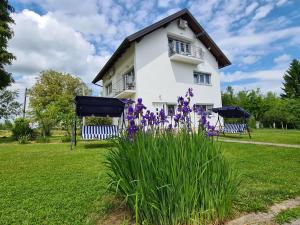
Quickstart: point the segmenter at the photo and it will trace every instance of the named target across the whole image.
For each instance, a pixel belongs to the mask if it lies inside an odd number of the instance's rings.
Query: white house
[[[176,110],[175,107],[178,96],[185,94],[188,88],[192,88],[195,95],[192,100],[192,104],[202,105],[208,112],[214,107],[221,107],[220,75],[217,69],[227,66],[231,64],[229,60],[187,9],[184,9],[157,22],[125,38],[121,44],[94,79],[93,84],[103,80],[103,97],[130,98],[135,100],[139,97],[143,98],[143,102],[149,109],[154,111],[158,109],[164,108],[167,113]],[[211,120],[215,121],[216,117],[212,115]]]

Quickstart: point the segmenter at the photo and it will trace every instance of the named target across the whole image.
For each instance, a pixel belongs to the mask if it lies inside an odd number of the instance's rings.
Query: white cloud
[[[274,5],[272,4],[269,4],[262,6],[257,9],[256,12],[255,17],[254,15],[253,20],[258,20],[263,18],[267,16],[271,11],[274,7]]]
[[[81,34],[77,32],[72,28],[66,25],[61,23],[54,18],[51,13],[41,16],[29,10],[24,10],[23,12],[12,14],[15,24],[13,27],[15,35],[9,43],[9,50],[18,58],[8,68],[17,78],[21,76],[24,81],[26,76],[28,77],[38,73],[43,70],[50,69],[54,69],[63,72],[68,72],[72,74],[80,76],[85,82],[91,82],[92,79],[107,59],[107,55],[96,55],[95,48],[92,44],[85,40]],[[26,85],[31,85],[27,81]]]
[[[242,62],[247,65],[252,64],[256,62],[260,59],[260,57],[256,55],[249,55],[244,57],[243,56]]]
[[[265,70],[260,70],[248,72],[241,71],[237,71],[232,73],[221,73],[221,81],[222,81],[231,86],[233,86],[236,91],[243,90],[248,90],[260,88],[264,93],[270,91],[278,93],[282,92],[281,91],[282,81],[285,70],[286,69],[281,69],[271,68],[273,69]],[[246,82],[240,83],[243,81],[248,81]]]
[[[290,62],[291,60],[291,56],[287,54],[284,54],[279,56],[274,59],[274,63],[279,64],[285,64]]]
[[[257,2],[253,2],[248,6],[246,7],[245,11],[245,15],[249,15],[250,14],[257,8],[259,4]]]

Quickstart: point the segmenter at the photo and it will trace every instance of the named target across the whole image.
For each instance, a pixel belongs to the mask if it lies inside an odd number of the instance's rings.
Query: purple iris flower
[[[207,116],[203,115],[201,117],[201,123],[203,127],[205,125],[207,120],[206,121],[206,117]]]

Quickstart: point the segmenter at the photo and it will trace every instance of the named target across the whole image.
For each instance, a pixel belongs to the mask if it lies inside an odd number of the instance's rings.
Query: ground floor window
[[[196,104],[196,106],[201,107],[205,110],[204,111],[208,113],[208,115],[212,115],[213,104]]]
[[[167,115],[170,116],[174,116],[175,112],[175,105],[173,104],[167,104]]]

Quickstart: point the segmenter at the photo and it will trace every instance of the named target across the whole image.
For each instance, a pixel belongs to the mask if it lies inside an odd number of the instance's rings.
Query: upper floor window
[[[175,53],[186,55],[190,55],[191,53],[191,43],[174,39],[174,38],[169,37],[168,39],[169,49],[169,54],[171,55]]]
[[[108,95],[112,93],[112,82],[108,83],[105,87],[106,93]]]
[[[200,72],[194,72],[194,83],[198,84],[202,84],[209,85],[211,84],[211,74],[204,73]]]

